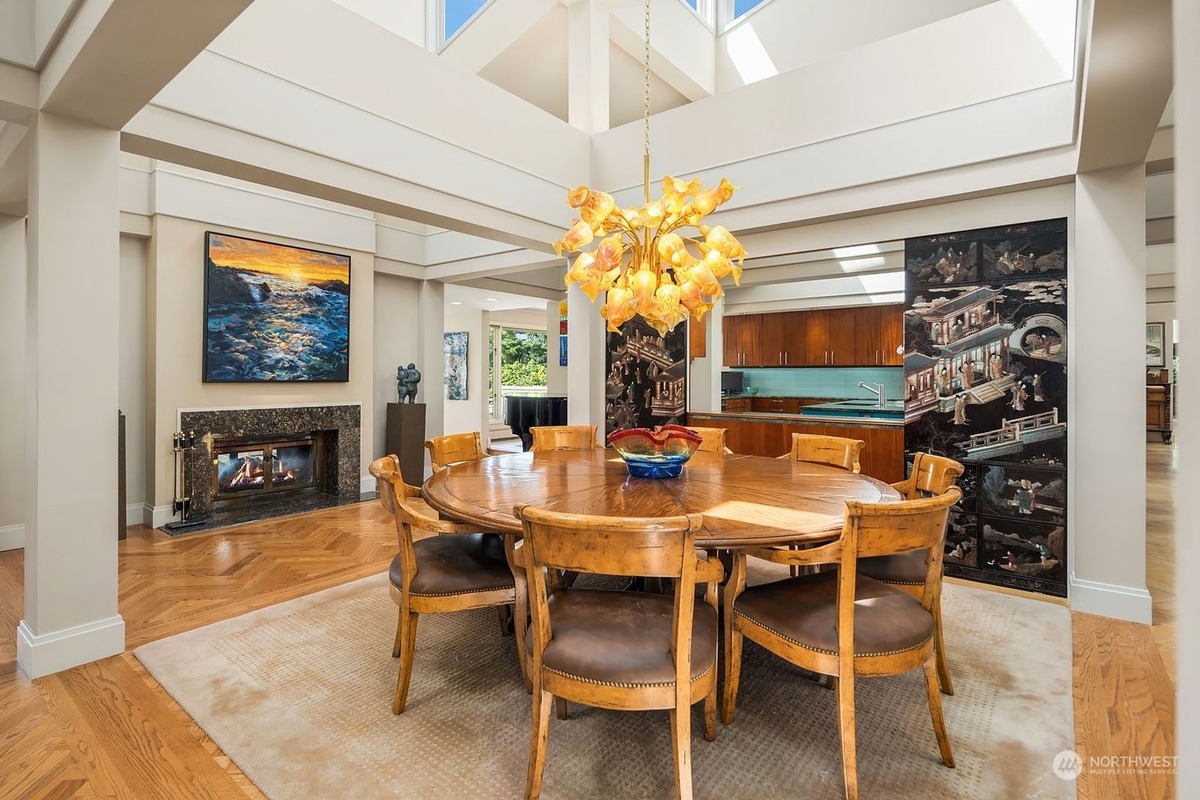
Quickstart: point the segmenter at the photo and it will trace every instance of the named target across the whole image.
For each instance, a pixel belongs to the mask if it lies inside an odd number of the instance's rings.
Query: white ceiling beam
[[[206,0],[203,4],[186,0],[84,0],[41,72],[39,104],[43,110],[86,121],[111,129],[120,129],[213,40],[254,0]]]
[[[716,84],[715,51],[716,38],[714,33],[679,1],[661,2],[652,6],[651,32],[651,71],[691,102],[714,95]],[[610,25],[611,41],[639,63],[644,63],[645,55],[644,18],[640,2],[633,14],[633,4],[614,11]],[[655,29],[668,32],[656,39]]]
[[[562,236],[561,227],[405,180],[362,165],[296,147],[153,105],[142,110],[122,131],[122,149],[129,152],[367,210],[382,213],[524,247],[551,249],[548,243]]]
[[[482,12],[455,36],[439,54],[456,65],[476,74],[511,46],[558,5],[560,0],[493,0]]]
[[[501,275],[539,269],[550,266],[563,265],[564,259],[558,256],[530,250],[515,250],[506,252],[427,267],[425,275],[429,279],[458,282],[476,277]]]
[[[25,134],[25,128],[10,123],[4,125],[0,131],[0,215],[22,217],[27,214],[28,202],[28,160],[29,138]]]
[[[30,123],[34,113],[38,107],[38,73],[32,70],[6,63],[0,62],[0,120],[26,125]]]
[[[1173,86],[1171,0],[1141,0],[1134,4],[1121,0],[1095,0],[1091,17],[1091,28],[1086,53],[1081,104],[1078,172],[1087,172],[1116,166],[1143,163],[1146,159]]]
[[[468,286],[488,291],[519,295],[540,298],[545,300],[560,301],[566,298],[565,291],[500,278],[479,278],[475,280],[456,282],[456,285]]]

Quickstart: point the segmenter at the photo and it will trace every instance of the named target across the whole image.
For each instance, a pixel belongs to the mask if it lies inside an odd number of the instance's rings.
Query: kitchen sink
[[[817,404],[804,406],[801,411],[802,416],[847,417],[859,417],[867,419],[902,419],[904,414],[903,402],[898,400],[887,401],[883,409],[879,407],[878,401],[871,399],[852,399],[837,402]]]

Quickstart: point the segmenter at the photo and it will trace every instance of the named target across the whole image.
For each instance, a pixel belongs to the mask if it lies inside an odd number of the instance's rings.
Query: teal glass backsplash
[[[887,398],[894,400],[902,398],[903,367],[847,367],[742,369],[745,387],[756,387],[759,395],[768,396],[825,397],[834,398],[871,398],[872,394],[858,387],[859,382],[884,385]]]

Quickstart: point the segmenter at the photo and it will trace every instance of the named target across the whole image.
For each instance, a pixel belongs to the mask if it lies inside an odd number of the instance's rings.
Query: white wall
[[[466,331],[468,335],[467,399],[459,401],[445,399],[443,364],[431,365],[432,380],[427,392],[427,402],[436,402],[438,397],[443,398],[444,418],[444,433],[454,433],[468,431],[482,431],[486,441],[487,343],[488,326],[486,313],[478,309],[456,306],[447,306],[444,319],[444,332]]]
[[[0,215],[0,375],[9,376],[0,383],[0,466],[0,550],[24,547],[25,479],[24,475],[25,427],[25,356],[26,252],[25,219]]]
[[[173,489],[172,433],[177,429],[179,409],[269,406],[315,403],[361,403],[363,475],[374,447],[374,258],[371,253],[350,251],[321,243],[264,235],[252,231],[221,227],[227,233],[343,253],[351,257],[350,344],[350,379],[347,383],[213,384],[202,382],[204,272],[203,268],[205,224],[156,215],[148,255],[149,278],[147,282],[148,303],[153,312],[148,325],[148,401],[151,426],[147,433],[148,467],[153,473],[153,494],[148,502],[160,511],[171,504]]]
[[[376,272],[374,276],[374,343],[373,398],[375,417],[371,439],[371,459],[385,455],[386,419],[386,404],[398,402],[396,375],[397,367],[413,362],[423,375],[418,387],[426,397],[440,398],[440,365],[433,366],[422,363],[417,343],[419,316],[417,312],[418,298],[418,285],[416,281]]]
[[[568,390],[567,367],[560,365],[559,351],[560,307],[560,301],[547,301],[545,323],[548,337],[547,350],[547,396],[565,396]]]
[[[147,240],[123,236],[120,240],[120,282],[119,407],[126,417],[126,483],[127,523],[137,525],[142,519],[142,508],[148,495],[146,463],[146,433],[148,422],[146,407],[146,334],[147,328],[146,295]]]

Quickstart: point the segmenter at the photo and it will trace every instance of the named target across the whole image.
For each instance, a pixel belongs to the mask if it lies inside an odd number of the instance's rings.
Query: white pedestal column
[[[583,0],[568,6],[568,120],[570,124],[588,133],[596,133],[608,130],[610,121],[609,104],[609,62],[610,34],[609,9],[602,0]]]
[[[1145,168],[1140,164],[1083,174],[1077,176],[1075,225],[1070,284],[1070,382],[1074,398],[1071,428],[1074,446],[1069,465],[1073,557],[1069,591],[1073,609],[1140,622],[1149,622],[1151,605],[1145,578],[1145,355],[1144,351],[1145,295]]]
[[[119,276],[118,133],[41,112],[31,130],[29,242],[26,332],[26,537],[24,615],[17,632],[18,665],[29,677],[39,677],[124,651],[124,623],[117,611],[117,428],[119,368]]]
[[[418,294],[418,350],[421,360],[417,365],[422,374],[422,379],[418,386],[417,402],[426,402],[426,438],[443,434],[445,429],[444,350],[445,285],[439,281],[421,281]],[[431,473],[427,451],[425,457],[425,478]]]
[[[23,455],[25,446],[25,402],[23,384],[25,351],[24,344],[26,245],[24,218],[0,216],[0,375],[7,376],[9,390],[0,394],[0,453],[7,454],[0,462],[0,551],[23,548],[25,540],[24,513],[25,484]]]
[[[567,368],[568,396],[568,425],[596,425],[599,438],[603,441],[605,427],[604,410],[605,392],[606,322],[599,314],[599,304],[604,301],[602,295],[594,305],[574,283],[568,291],[568,364]]]

